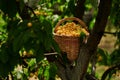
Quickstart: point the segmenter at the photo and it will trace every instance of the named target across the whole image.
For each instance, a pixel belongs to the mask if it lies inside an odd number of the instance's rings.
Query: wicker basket
[[[56,25],[54,31],[54,38],[55,40],[58,44],[61,50],[62,51],[66,53],[67,53],[67,58],[71,61],[77,60],[76,59],[78,56],[78,54],[80,50],[80,39],[79,41],[80,38],[79,37],[71,36],[63,36],[55,34],[57,27],[61,25],[63,22],[68,21],[72,21],[70,20],[75,21],[76,21],[80,24],[83,29],[84,27],[87,32],[87,29],[85,23],[81,20],[75,17],[71,17],[69,18],[65,18],[60,20]],[[86,33],[85,31],[86,36],[88,36],[88,32]]]

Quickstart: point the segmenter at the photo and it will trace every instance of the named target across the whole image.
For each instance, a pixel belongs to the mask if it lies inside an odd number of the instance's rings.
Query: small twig
[[[27,59],[36,58],[36,56],[34,55],[29,56],[26,55],[21,57],[23,59]],[[52,52],[54,53],[44,53],[44,57],[45,56],[57,55],[59,53],[55,52]]]
[[[117,70],[120,69],[120,64],[116,65],[106,70],[103,74],[101,80],[105,80],[105,79],[109,73],[113,70]]]
[[[117,32],[103,32],[106,34],[110,34],[115,35],[120,33]]]
[[[95,75],[90,74],[87,73],[85,76],[86,79],[89,80],[100,80],[98,79],[94,76]]]
[[[33,13],[36,18],[37,18],[36,14],[35,14],[33,9],[30,7],[26,5],[27,8]]]
[[[59,53],[55,52],[53,53],[47,53],[43,54],[46,56],[51,55],[57,55]]]

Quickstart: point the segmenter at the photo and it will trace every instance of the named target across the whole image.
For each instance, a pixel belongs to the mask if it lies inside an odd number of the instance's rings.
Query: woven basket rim
[[[54,36],[63,37],[68,37],[75,38],[79,38],[81,36],[70,36],[64,35],[60,35],[53,33]]]
[[[63,23],[65,21],[74,20],[78,22],[81,26],[81,28],[84,28],[86,32],[87,31],[89,33],[86,25],[82,20],[76,17],[67,17],[69,18],[64,18],[58,21],[58,22],[55,27],[53,31],[53,35],[60,36],[73,37],[81,37],[79,36],[73,36],[61,35],[56,34],[56,31],[57,27],[61,25],[61,23]],[[90,35],[85,33],[86,36],[88,36]]]
[[[58,21],[58,22],[55,26],[54,31],[55,31],[57,27],[61,25],[61,23],[63,23],[65,21],[74,20],[72,21],[77,21],[81,26],[83,28],[88,31],[86,24],[80,19],[76,17],[67,17],[69,18],[64,18]]]

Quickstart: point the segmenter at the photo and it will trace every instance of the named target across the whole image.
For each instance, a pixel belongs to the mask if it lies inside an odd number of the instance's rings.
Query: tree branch
[[[120,70],[120,64],[118,64],[116,65],[111,67],[104,72],[102,76],[101,80],[105,80],[105,79],[109,73],[113,70]]]
[[[108,34],[115,35],[120,34],[117,32],[104,32],[104,34]]]
[[[56,64],[58,69],[58,76],[63,80],[71,80],[73,72],[73,71],[74,65],[73,67],[69,61],[68,62],[64,62],[66,61],[62,58],[64,56],[60,57],[62,56],[58,56],[58,57],[55,61]]]
[[[72,80],[83,80],[83,78],[87,70],[88,65],[91,57],[94,53],[94,51],[96,51],[98,45],[104,32],[107,21],[107,19],[109,15],[111,6],[112,0],[106,0],[108,1],[104,0],[100,0],[100,2],[98,14],[96,18],[96,21],[92,32],[88,39],[88,42],[82,47],[81,48],[80,53],[77,60],[77,64],[74,71],[75,71],[73,75],[73,76]]]
[[[55,61],[56,66],[57,64],[58,72],[57,73],[59,77],[63,80],[67,80],[65,69],[65,65],[64,67],[62,63],[61,65],[61,61],[59,59]]]
[[[77,17],[81,19],[83,19],[84,12],[85,8],[84,4],[85,2],[85,0],[77,0],[76,12],[75,17]]]

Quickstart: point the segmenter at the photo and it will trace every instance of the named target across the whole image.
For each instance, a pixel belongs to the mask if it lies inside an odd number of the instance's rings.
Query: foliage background
[[[0,79],[4,79],[8,78],[8,74],[11,74],[12,78],[17,79],[26,79],[33,73],[37,75],[40,80],[44,79],[45,80],[54,80],[56,75],[57,69],[56,64],[52,63],[51,62],[58,57],[56,56],[50,56],[54,58],[48,58],[49,56],[47,56],[47,59],[45,54],[50,53],[56,52],[60,53],[59,47],[58,46],[55,41],[54,41],[52,32],[55,25],[58,21],[59,20],[65,17],[67,17],[78,16],[76,12],[77,8],[76,4],[76,0],[41,0],[37,2],[33,0],[29,0],[27,3],[27,0],[9,0],[11,1],[5,0],[1,0],[0,3]],[[108,28],[113,29],[114,29],[114,32],[108,31],[104,33],[106,34],[110,34],[116,37],[118,37],[117,38],[113,52],[108,52],[103,49],[98,49],[98,54],[97,58],[98,60],[101,56],[102,58],[103,59],[97,61],[96,63],[100,65],[105,65],[110,67],[114,65],[118,65],[120,62],[120,17],[119,19],[120,13],[120,4],[119,6],[120,1],[118,0],[114,0],[112,4],[111,14],[110,14],[109,18],[109,22],[107,26]],[[90,15],[87,17],[83,17],[83,19],[86,23],[88,26],[89,31],[91,31],[93,27],[95,20],[96,14],[97,16],[98,4],[99,2],[96,0],[92,0],[90,1],[86,0],[85,4],[85,15]],[[109,78],[113,75],[112,74],[116,72],[119,68],[117,70],[116,68],[111,70],[108,74],[110,75]],[[22,68],[20,71],[16,69],[18,65],[22,66]],[[90,10],[92,9],[94,10],[91,15]],[[89,22],[87,22],[87,18],[88,19],[90,18]]]

